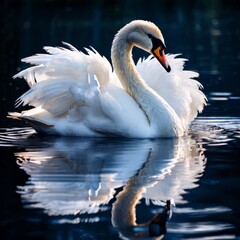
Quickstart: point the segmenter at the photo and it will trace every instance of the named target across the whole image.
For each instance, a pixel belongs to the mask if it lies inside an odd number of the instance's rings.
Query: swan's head
[[[126,38],[127,42],[132,46],[136,46],[154,55],[154,56],[161,64],[165,69],[168,72],[172,71],[167,61],[165,56],[164,51],[166,48],[164,41],[164,39],[161,32],[157,26],[151,22],[140,20],[136,20],[131,22],[122,28],[116,36],[115,39],[121,36],[121,37]]]

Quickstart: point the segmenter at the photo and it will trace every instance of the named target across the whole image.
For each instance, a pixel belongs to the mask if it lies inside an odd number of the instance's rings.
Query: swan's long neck
[[[146,84],[138,72],[135,66],[134,62],[132,58],[132,51],[133,45],[127,41],[127,31],[119,32],[116,36],[113,42],[111,53],[112,61],[115,71],[118,77],[127,93],[133,97],[145,114],[148,120],[150,127],[153,128],[156,133],[156,135],[160,133],[160,137],[165,135],[169,136],[169,132],[171,132],[172,136],[177,136],[182,135],[179,125],[181,125],[179,118],[173,110],[165,100],[161,97],[152,89]],[[161,123],[165,121],[165,125]],[[165,126],[167,122],[168,126]]]
[[[149,117],[147,113],[148,112],[142,99],[147,93],[148,96],[148,91],[151,91],[147,85],[145,83],[141,77],[136,69],[135,65],[132,58],[132,50],[133,46],[130,44],[124,39],[119,38],[121,39],[114,40],[112,48],[112,60],[114,68],[115,71],[124,88],[128,93],[128,94],[132,96],[142,109],[148,117]]]

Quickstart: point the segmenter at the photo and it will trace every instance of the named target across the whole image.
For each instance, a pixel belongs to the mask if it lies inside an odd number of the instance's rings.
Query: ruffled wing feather
[[[201,90],[202,86],[195,78],[196,78],[200,75],[196,72],[183,70],[186,59],[180,58],[176,58],[179,54],[173,55],[166,55],[167,60],[171,68],[171,73],[166,72],[156,59],[151,56],[143,60],[139,60],[137,64],[137,68],[146,83],[168,102],[180,118],[185,127],[196,117],[197,113],[202,111],[204,106],[206,103],[206,98]]]
[[[97,94],[100,87],[106,86],[112,73],[111,66],[107,60],[99,55],[95,50],[93,51],[87,49],[88,55],[79,51],[69,44],[65,43],[70,49],[53,47],[43,47],[49,54],[39,54],[25,58],[22,61],[35,65],[15,75],[14,78],[19,77],[25,79],[31,88],[18,99],[16,103],[17,106],[21,104],[26,105],[30,105],[36,107],[40,106],[52,114],[56,116],[64,114],[74,107],[75,104],[83,104],[89,101],[90,98]]]

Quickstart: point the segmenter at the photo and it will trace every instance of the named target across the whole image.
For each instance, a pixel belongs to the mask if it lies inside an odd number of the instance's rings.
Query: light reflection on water
[[[39,147],[37,143],[21,152],[16,152],[15,154],[17,161],[20,166],[30,177],[25,186],[19,188],[19,194],[20,192],[24,201],[28,203],[31,208],[38,207],[42,208],[50,215],[64,215],[82,213],[96,213],[105,209],[99,207],[103,204],[107,204],[113,197],[116,191],[114,189],[119,188],[127,184],[130,178],[134,177],[137,182],[137,188],[145,190],[140,198],[145,198],[148,203],[150,201],[158,205],[163,205],[163,201],[173,198],[177,204],[183,202],[181,194],[184,190],[193,188],[198,186],[195,182],[202,174],[206,162],[200,144],[189,138],[180,139],[148,140],[125,140],[87,139],[65,138],[53,138],[47,145]]]
[[[148,230],[138,223],[146,223],[157,213],[162,211],[165,201],[169,199],[174,199],[176,205],[173,209],[173,217],[168,223],[166,238],[170,238],[219,239],[234,239],[234,235],[230,231],[235,227],[218,216],[231,215],[233,209],[220,205],[212,207],[204,204],[199,208],[194,208],[194,202],[188,197],[191,190],[197,188],[207,166],[207,160],[205,156],[209,148],[216,146],[227,146],[229,142],[234,141],[239,138],[240,120],[236,118],[199,118],[192,126],[191,135],[180,139],[142,140],[95,139],[52,137],[43,137],[35,135],[31,128],[13,129],[1,129],[0,146],[8,147],[13,146],[18,147],[14,154],[18,165],[30,176],[24,186],[18,186],[17,192],[21,195],[23,206],[33,212],[37,211],[34,216],[35,221],[45,215],[49,217],[50,223],[57,226],[68,224],[84,229],[84,225],[93,225],[97,227],[90,233],[97,236],[99,230],[97,225],[104,223],[109,231],[118,232],[121,239],[135,237],[146,236]],[[140,234],[137,225],[142,229]],[[141,208],[141,212],[136,210]],[[71,231],[71,226],[67,231]]]

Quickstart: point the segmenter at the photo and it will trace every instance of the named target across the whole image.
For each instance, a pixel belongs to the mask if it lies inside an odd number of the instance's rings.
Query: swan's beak
[[[160,45],[159,47],[153,50],[152,52],[153,54],[158,60],[167,72],[170,72],[171,70],[171,68],[166,59],[166,57],[164,53],[164,51],[161,47]]]

